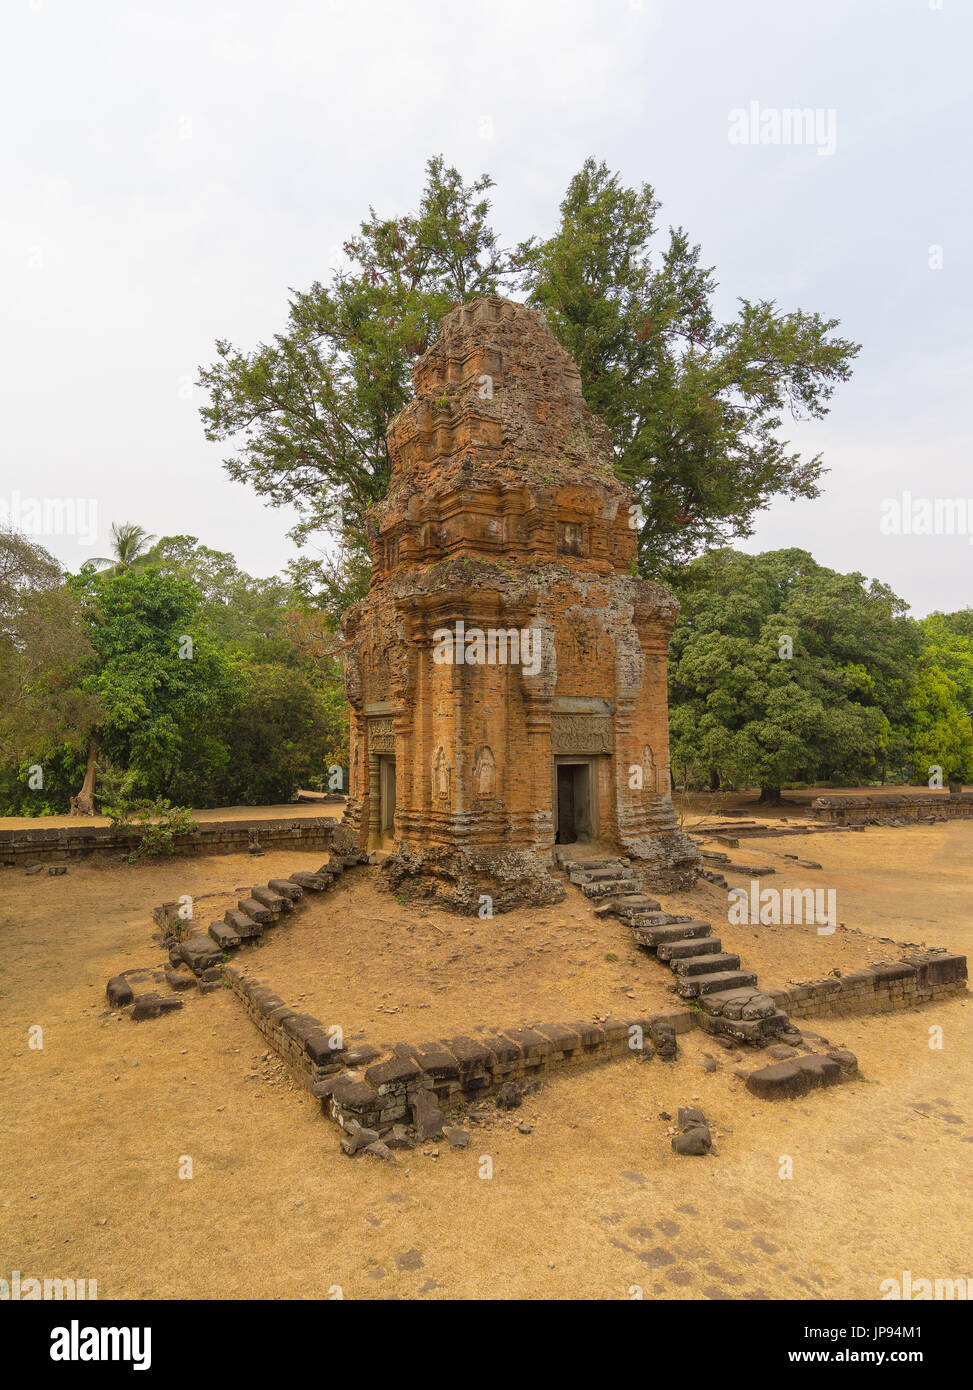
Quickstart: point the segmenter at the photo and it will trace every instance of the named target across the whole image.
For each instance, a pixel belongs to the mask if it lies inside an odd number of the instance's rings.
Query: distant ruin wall
[[[290,849],[329,849],[340,821],[331,817],[303,817],[298,819],[263,820],[257,819],[200,822],[196,831],[176,838],[174,853],[179,856],[242,853],[255,843],[263,850]],[[95,853],[130,852],[138,847],[140,833],[123,834],[103,825],[44,826],[40,821],[37,827],[0,830],[0,864],[18,866],[50,859],[83,858]]]
[[[931,793],[893,794],[855,797],[827,796],[816,798],[811,804],[811,815],[816,820],[841,825],[879,825],[883,824],[933,822],[939,820],[973,818],[973,793]]]
[[[909,955],[896,962],[880,963],[840,976],[805,982],[785,991],[768,991],[779,1005],[796,1016],[837,1017],[883,1013],[903,1009],[965,993],[967,980],[966,956],[942,951],[929,951]]]

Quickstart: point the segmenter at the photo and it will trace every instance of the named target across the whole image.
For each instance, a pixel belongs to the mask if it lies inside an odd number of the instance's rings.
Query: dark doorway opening
[[[557,763],[556,768],[556,844],[569,844],[592,838],[590,767],[587,762],[573,763]]]
[[[383,839],[393,835],[396,804],[396,773],[395,758],[382,756],[380,760],[380,831]]]

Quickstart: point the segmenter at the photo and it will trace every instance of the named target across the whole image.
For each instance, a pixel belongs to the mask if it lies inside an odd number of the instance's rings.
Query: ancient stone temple
[[[439,338],[414,366],[415,398],[398,413],[387,432],[393,481],[368,523],[373,576],[368,597],[345,616],[346,682],[351,709],[351,782],[346,821],[355,828],[362,848],[393,850],[388,869],[398,892],[434,894],[459,909],[474,910],[485,894],[497,909],[560,900],[564,889],[549,873],[557,843],[625,853],[646,867],[645,883],[663,889],[691,883],[698,861],[696,847],[678,830],[669,792],[666,648],[679,605],[669,590],[635,576],[636,518],[631,493],[614,475],[611,437],[583,401],[579,370],[537,312],[502,298],[479,298],[445,315]]]

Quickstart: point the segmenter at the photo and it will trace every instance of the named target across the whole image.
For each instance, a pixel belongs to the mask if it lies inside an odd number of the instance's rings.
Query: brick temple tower
[[[537,312],[502,298],[478,298],[443,317],[439,339],[414,366],[415,398],[398,413],[387,431],[393,481],[368,523],[373,579],[368,597],[345,615],[346,683],[351,709],[351,785],[346,819],[364,849],[393,849],[388,868],[398,892],[435,895],[458,909],[475,910],[481,894],[489,894],[496,909],[560,900],[564,889],[548,872],[557,842],[623,852],[643,865],[646,885],[662,889],[691,884],[699,860],[695,846],[678,829],[669,792],[666,648],[679,605],[667,589],[632,574],[637,535],[631,492],[615,477],[610,434],[585,406],[578,368]]]

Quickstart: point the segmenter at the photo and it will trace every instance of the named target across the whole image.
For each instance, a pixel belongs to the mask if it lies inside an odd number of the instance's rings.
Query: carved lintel
[[[606,754],[613,752],[613,724],[611,716],[605,715],[570,713],[555,711],[551,715],[551,746],[553,754]]]
[[[368,747],[370,754],[394,754],[396,750],[393,717],[389,715],[367,718],[367,727]]]

